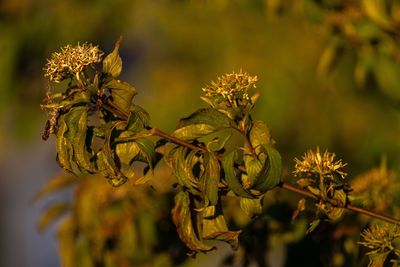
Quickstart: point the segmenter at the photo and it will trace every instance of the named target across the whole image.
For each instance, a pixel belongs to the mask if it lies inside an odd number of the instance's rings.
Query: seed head
[[[339,176],[343,179],[347,174],[341,170],[346,164],[342,163],[342,160],[334,161],[335,155],[334,153],[331,153],[326,150],[322,155],[319,151],[318,147],[316,152],[310,150],[302,157],[302,161],[296,158],[295,163],[296,161],[294,174],[299,177],[305,174],[319,174],[325,178],[329,178],[333,180],[335,176]]]
[[[214,97],[219,97],[223,101],[228,100],[231,104],[236,99],[242,99],[249,100],[248,90],[256,87],[255,83],[257,80],[257,76],[251,76],[247,73],[240,70],[239,74],[235,72],[218,77],[216,82],[212,81],[211,84],[201,89],[205,92],[205,96]]]
[[[45,77],[49,77],[50,81],[59,82],[74,75],[76,75],[83,71],[83,69],[87,66],[101,61],[102,56],[103,52],[99,50],[98,46],[94,46],[90,44],[85,43],[81,45],[79,44],[73,48],[70,44],[62,48],[61,47],[61,52],[56,52],[52,54],[51,58],[47,60],[47,63],[44,69],[45,71]]]
[[[370,229],[366,229],[361,233],[361,237],[365,240],[358,243],[372,250],[366,254],[380,253],[393,250],[394,248],[393,243],[392,245],[393,240],[400,237],[400,228],[396,225],[390,227],[387,223],[383,226],[377,225],[372,226]]]

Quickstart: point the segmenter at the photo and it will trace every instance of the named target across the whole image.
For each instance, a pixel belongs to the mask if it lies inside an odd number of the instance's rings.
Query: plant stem
[[[187,147],[194,150],[200,150],[204,152],[208,152],[206,148],[196,145],[190,143],[184,140],[177,138],[166,133],[156,128],[149,127],[146,129],[150,131],[150,135],[162,137],[163,138],[179,145]],[[395,219],[388,216],[377,213],[360,207],[349,204],[346,204],[343,208],[370,216],[390,223],[396,224],[400,224],[400,220]],[[288,184],[281,181],[277,186],[281,188],[304,196],[316,200],[320,199],[310,192],[305,190]],[[106,103],[113,108],[107,110],[118,113],[115,114],[126,120],[128,118],[129,114],[122,110],[117,106],[108,98]],[[243,166],[237,166],[237,168],[245,172],[246,172],[246,168]],[[220,156],[216,156],[218,160],[222,161],[224,159]],[[107,108],[107,105],[102,106]],[[249,148],[253,148],[250,145]],[[245,140],[248,138],[246,136]]]

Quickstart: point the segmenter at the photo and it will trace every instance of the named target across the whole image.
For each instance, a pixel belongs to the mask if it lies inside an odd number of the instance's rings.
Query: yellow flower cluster
[[[306,173],[315,173],[319,174],[323,177],[327,177],[333,179],[335,175],[339,176],[343,179],[347,174],[341,170],[346,164],[342,163],[342,160],[334,161],[335,155],[334,153],[330,153],[326,150],[322,155],[320,152],[318,147],[316,153],[310,150],[302,157],[302,161],[296,158],[295,159],[296,164],[295,165],[295,170],[293,173],[297,176],[301,176]]]
[[[255,83],[257,80],[257,76],[250,76],[248,73],[240,71],[238,74],[234,72],[230,74],[223,75],[222,77],[217,77],[217,82],[212,81],[211,84],[202,89],[206,94],[206,96],[215,97],[221,97],[225,100],[227,100],[231,103],[236,99],[242,99],[249,100],[249,96],[247,91],[252,88],[256,88]]]
[[[48,59],[45,68],[45,77],[49,77],[50,81],[59,82],[76,74],[79,80],[78,74],[83,71],[85,67],[94,63],[100,62],[103,54],[103,52],[99,50],[98,46],[94,46],[90,44],[85,43],[81,45],[78,42],[78,46],[73,47],[70,45],[63,47],[59,53],[56,52],[52,54],[51,59]]]
[[[395,249],[392,243],[394,239],[398,238],[400,237],[399,226],[395,225],[391,227],[387,223],[385,226],[375,225],[369,229],[365,229],[361,234],[361,237],[365,240],[358,243],[373,250],[367,253],[368,254],[381,253]]]
[[[358,176],[351,181],[352,194],[358,198],[362,198],[366,200],[364,204],[378,212],[384,212],[393,203],[393,199],[399,187],[399,186],[396,182],[396,172],[387,169],[385,164],[379,168],[375,168],[369,171]]]

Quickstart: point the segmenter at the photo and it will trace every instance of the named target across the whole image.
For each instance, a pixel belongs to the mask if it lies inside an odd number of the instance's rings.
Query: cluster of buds
[[[240,71],[239,73],[235,73],[235,72],[218,77],[216,82],[212,81],[211,84],[202,89],[205,93],[206,96],[219,98],[223,101],[229,101],[232,105],[236,99],[240,99],[249,100],[248,90],[256,87],[255,83],[257,80],[257,76],[250,76],[248,73]]]
[[[313,174],[318,174],[324,178],[328,178],[331,180],[335,180],[336,177],[341,177],[343,180],[347,174],[341,170],[346,164],[341,161],[343,160],[334,161],[335,155],[336,154],[325,151],[322,155],[320,152],[318,147],[316,152],[310,150],[302,157],[302,161],[296,158],[295,163],[296,161],[294,175],[300,177],[304,175],[309,176]]]
[[[103,52],[99,50],[98,46],[94,46],[90,44],[85,43],[81,45],[79,44],[73,48],[70,44],[62,48],[61,47],[61,52],[56,52],[52,54],[51,59],[48,59],[45,68],[45,77],[49,77],[50,81],[59,82],[67,78],[69,78],[75,75],[79,81],[79,73],[81,73],[85,67],[90,65],[101,61],[103,54]]]
[[[366,254],[372,254],[385,252],[394,250],[393,242],[395,239],[400,237],[400,231],[399,226],[395,225],[391,227],[387,224],[385,226],[375,225],[368,229],[364,230],[361,234],[361,237],[365,240],[358,243],[372,250]]]

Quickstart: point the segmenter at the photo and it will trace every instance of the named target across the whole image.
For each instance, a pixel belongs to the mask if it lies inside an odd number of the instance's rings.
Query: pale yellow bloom
[[[212,81],[211,84],[202,89],[205,93],[206,96],[213,97],[221,97],[225,100],[227,100],[231,103],[236,99],[242,99],[249,100],[248,90],[256,87],[255,83],[257,80],[257,76],[250,76],[248,73],[240,71],[239,73],[235,73],[235,72],[218,77],[216,82]]]
[[[342,163],[342,160],[334,161],[335,155],[336,154],[325,151],[322,155],[320,152],[318,147],[316,152],[310,150],[302,157],[302,161],[296,158],[295,163],[296,161],[294,174],[297,176],[302,176],[303,174],[312,173],[320,174],[323,178],[329,178],[333,179],[335,175],[339,176],[343,179],[347,174],[341,170],[346,164]]]
[[[56,52],[52,54],[51,58],[47,60],[47,63],[44,69],[45,71],[45,77],[49,77],[50,81],[58,82],[75,75],[79,78],[79,73],[87,66],[101,61],[102,56],[103,52],[99,50],[98,46],[94,46],[90,44],[85,43],[81,45],[79,44],[73,48],[70,44],[62,48],[61,47],[61,52]]]

